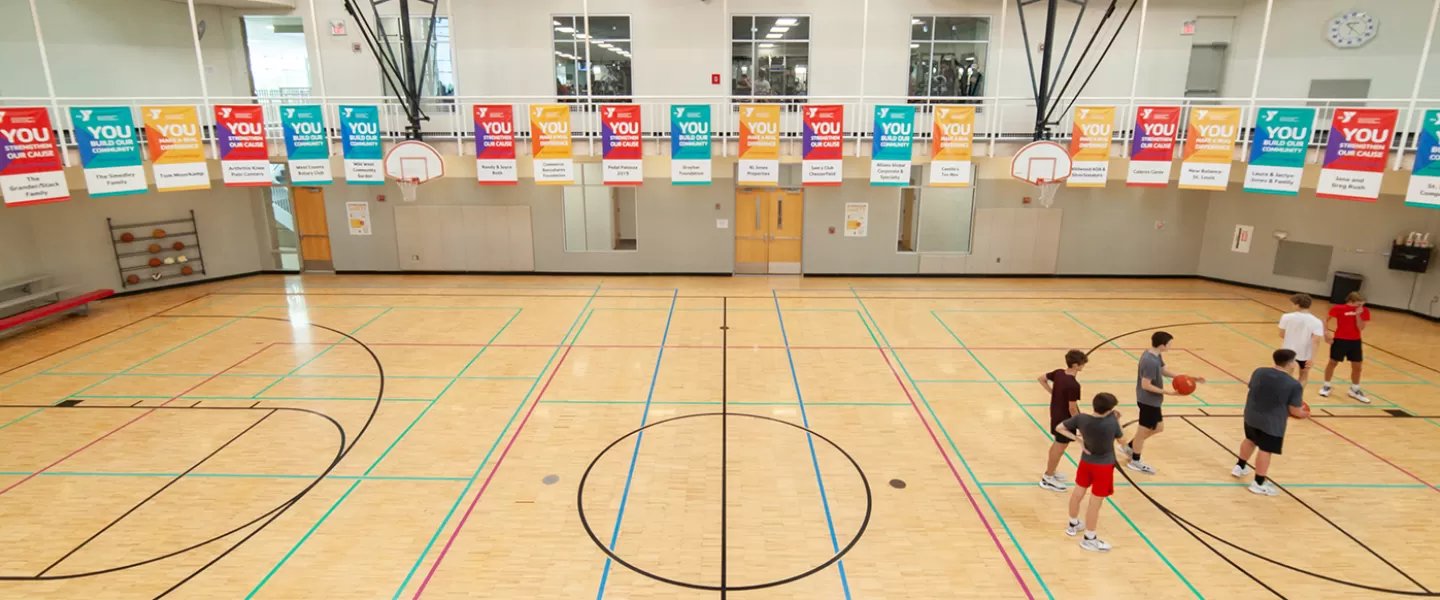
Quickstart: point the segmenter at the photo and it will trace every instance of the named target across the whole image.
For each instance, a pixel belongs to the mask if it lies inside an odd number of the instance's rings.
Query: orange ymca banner
[[[778,105],[766,104],[764,105],[741,105],[739,109],[740,115],[739,146],[739,174],[737,183],[741,185],[754,185],[777,186],[779,182],[780,110]]]

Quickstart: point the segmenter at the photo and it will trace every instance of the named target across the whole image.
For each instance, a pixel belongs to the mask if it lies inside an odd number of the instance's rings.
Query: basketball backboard
[[[386,174],[390,179],[420,183],[425,183],[444,176],[444,163],[439,152],[433,147],[423,142],[415,141],[403,141],[391,148],[385,157],[384,163]]]
[[[1012,177],[1036,185],[1044,183],[1058,183],[1070,177],[1072,169],[1072,161],[1067,150],[1055,142],[1039,141],[1028,144],[1019,150],[1012,160],[1011,171]]]

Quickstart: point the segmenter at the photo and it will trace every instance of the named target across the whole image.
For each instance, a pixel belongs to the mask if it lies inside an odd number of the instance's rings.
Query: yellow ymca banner
[[[742,185],[757,185],[776,186],[779,182],[780,110],[780,106],[772,104],[762,105],[740,105],[739,110],[740,121],[739,140],[739,171],[737,184]]]
[[[937,106],[934,110],[932,148],[932,159],[930,173],[930,185],[938,187],[968,187],[971,183],[971,167],[974,127],[975,106]]]
[[[1192,107],[1188,121],[1186,138],[1182,154],[1182,168],[1179,183],[1180,189],[1190,189],[1222,191],[1227,188],[1242,108],[1236,107]]]
[[[570,185],[574,183],[574,174],[570,116],[570,108],[566,105],[532,105],[529,110],[532,153],[534,160],[534,182],[539,185]]]
[[[1115,110],[1114,106],[1080,106],[1075,108],[1069,151],[1072,161],[1072,173],[1066,183],[1068,187],[1104,187],[1108,178],[1108,168],[1113,129]]]

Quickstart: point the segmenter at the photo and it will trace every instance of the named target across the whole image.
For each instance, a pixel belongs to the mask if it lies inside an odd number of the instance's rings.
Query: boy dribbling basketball
[[[1164,431],[1162,404],[1166,395],[1183,395],[1176,391],[1165,389],[1164,377],[1174,378],[1177,374],[1166,369],[1162,354],[1168,350],[1174,338],[1169,332],[1157,331],[1151,335],[1151,349],[1145,351],[1139,359],[1136,391],[1139,413],[1137,433],[1129,444],[1121,447],[1121,451],[1130,459],[1126,467],[1135,471],[1152,475],[1156,473],[1155,469],[1141,460],[1141,453],[1147,439]],[[1203,384],[1207,379],[1196,376],[1195,381]]]
[[[1282,348],[1294,351],[1298,372],[1298,380],[1302,387],[1307,383],[1314,351],[1325,338],[1325,324],[1309,311],[1313,302],[1310,296],[1302,293],[1291,296],[1290,301],[1295,310],[1282,316],[1279,322],[1280,335],[1283,340]]]
[[[1069,501],[1069,519],[1066,531],[1067,535],[1074,536],[1084,531],[1080,546],[1085,550],[1107,552],[1112,546],[1096,536],[1099,512],[1103,500],[1112,495],[1115,464],[1115,444],[1117,440],[1123,441],[1123,430],[1119,420],[1119,412],[1115,410],[1118,400],[1110,393],[1100,393],[1095,396],[1092,403],[1095,415],[1079,414],[1064,421],[1055,431],[1069,439],[1081,441],[1084,448],[1075,479],[1076,488]],[[1080,505],[1088,491],[1091,495],[1084,520],[1079,519]]]
[[[1040,487],[1054,492],[1065,492],[1067,488],[1064,477],[1056,472],[1057,466],[1068,445],[1072,439],[1059,433],[1059,426],[1066,420],[1079,414],[1078,402],[1081,397],[1081,387],[1076,377],[1088,362],[1088,356],[1081,350],[1070,350],[1065,355],[1066,368],[1046,373],[1038,377],[1038,382],[1051,396],[1050,406],[1051,430],[1053,441],[1048,454],[1046,468],[1039,483]]]
[[[1250,473],[1249,459],[1258,449],[1259,453],[1254,464],[1255,481],[1248,488],[1252,493],[1273,497],[1279,493],[1273,483],[1266,481],[1272,456],[1281,454],[1288,418],[1309,418],[1310,412],[1303,405],[1303,387],[1290,373],[1296,362],[1295,351],[1281,348],[1272,354],[1273,366],[1257,368],[1251,375],[1248,385],[1249,389],[1244,412],[1245,441],[1240,446],[1239,459],[1230,474],[1238,478]]]
[[[1348,294],[1345,304],[1333,306],[1328,313],[1326,326],[1332,318],[1336,323],[1334,334],[1326,332],[1326,341],[1330,343],[1330,360],[1325,370],[1324,383],[1318,393],[1322,397],[1328,397],[1331,392],[1331,380],[1340,361],[1349,361],[1351,365],[1351,385],[1347,394],[1352,398],[1366,404],[1371,402],[1361,389],[1360,385],[1363,367],[1363,344],[1361,340],[1361,333],[1371,318],[1364,296],[1357,291]]]

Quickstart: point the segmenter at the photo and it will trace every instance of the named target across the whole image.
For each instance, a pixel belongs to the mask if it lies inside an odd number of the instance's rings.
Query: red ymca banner
[[[608,185],[639,185],[643,183],[642,160],[642,139],[640,119],[641,113],[640,107],[635,105],[602,105],[601,110],[602,138],[602,164],[604,171],[604,183]]]
[[[1181,108],[1176,106],[1141,106],[1137,108],[1127,179],[1127,186],[1166,187],[1169,182]]]
[[[1336,108],[1334,113],[1321,172],[1316,189],[1316,197],[1358,201],[1375,202],[1378,197],[1398,115],[1398,109],[1372,109]]]
[[[229,187],[271,186],[272,182],[263,113],[263,107],[256,105],[216,105],[215,110],[216,132],[222,166],[223,183]]]
[[[837,186],[842,183],[843,105],[811,105],[803,107],[802,164],[802,185]]]
[[[477,105],[472,108],[476,143],[477,179],[481,185],[516,185],[518,181],[516,158],[515,129],[513,107],[509,105]]]
[[[0,191],[6,207],[68,200],[70,196],[65,178],[60,154],[56,144],[47,108],[16,108],[0,107]]]

